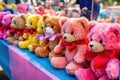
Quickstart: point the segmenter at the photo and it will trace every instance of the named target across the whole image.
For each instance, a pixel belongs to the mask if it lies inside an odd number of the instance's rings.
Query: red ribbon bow
[[[107,63],[109,59],[116,57],[119,57],[119,53],[120,51],[118,50],[114,50],[116,49],[112,50],[105,50],[102,52],[96,52],[96,53],[91,51],[87,51],[86,55],[85,53],[86,59],[89,58],[91,60],[92,60],[92,64],[95,70],[96,69],[105,68]],[[91,59],[93,58],[93,60]]]
[[[35,33],[33,32],[36,32],[36,29],[24,29],[24,33],[30,33],[31,35]]]
[[[23,35],[23,30],[25,29],[13,29],[13,28],[8,31],[12,34],[19,33],[17,34],[19,38],[21,36]]]
[[[80,40],[72,42],[66,42],[63,38],[61,44],[64,48],[65,47],[67,46],[69,51],[71,52],[72,51],[77,47],[77,45],[83,44],[87,44],[87,40],[86,39],[82,40]]]

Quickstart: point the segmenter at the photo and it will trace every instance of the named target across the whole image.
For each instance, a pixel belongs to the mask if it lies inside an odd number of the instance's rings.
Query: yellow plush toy
[[[29,15],[27,18],[26,29],[24,31],[23,38],[27,40],[23,41],[22,40],[19,44],[19,47],[23,49],[27,49],[29,45],[34,43],[38,45],[40,45],[38,43],[39,41],[36,37],[36,32],[37,24],[39,19],[39,15]]]
[[[43,30],[44,24],[42,16],[41,17],[40,15],[39,20],[37,24],[37,33],[36,37],[39,38],[39,35],[44,35],[44,31]],[[29,51],[34,52],[36,48],[40,46],[42,42],[43,41],[39,39],[39,43],[36,44],[36,42],[29,45],[28,47]],[[38,46],[38,44],[39,44],[39,45]]]
[[[17,6],[16,5],[12,3],[12,4],[7,5],[7,8],[11,8],[15,10],[17,9]]]
[[[6,5],[4,2],[0,2],[0,11],[2,11]]]

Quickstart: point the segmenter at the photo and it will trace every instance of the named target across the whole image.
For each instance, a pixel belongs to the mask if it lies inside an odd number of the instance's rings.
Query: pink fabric
[[[60,80],[58,78],[51,74],[43,68],[36,64],[37,63],[31,62],[29,61],[31,60],[30,57],[26,56],[25,54],[21,52],[13,46],[9,46],[9,50],[10,60],[10,68],[12,76],[12,80],[51,80],[55,79],[56,80]]]

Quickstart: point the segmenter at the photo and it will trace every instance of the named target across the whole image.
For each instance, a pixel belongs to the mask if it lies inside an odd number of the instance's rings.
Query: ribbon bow
[[[87,40],[86,39],[82,40],[80,40],[72,42],[66,42],[63,38],[61,44],[64,48],[65,47],[67,46],[69,51],[71,52],[72,51],[77,47],[77,45],[83,44],[87,44]]]
[[[36,29],[24,29],[24,33],[30,33],[31,35],[35,33],[33,32],[36,32]]]
[[[23,30],[25,29],[13,29],[13,28],[8,31],[12,34],[17,33],[18,37],[22,36],[23,34]]]
[[[88,51],[86,55],[85,54],[86,58],[90,58],[91,56],[91,60],[93,58],[92,62],[94,69],[106,68],[105,67],[109,59],[116,57],[119,57],[119,50],[114,50],[116,49],[112,50],[105,50],[102,52],[95,52],[97,53],[90,51]]]
[[[55,38],[62,35],[60,33],[52,34],[47,34],[47,32],[44,36],[44,34],[37,34],[37,36],[36,37],[41,39],[41,40],[49,38],[50,42],[51,41],[55,40]]]

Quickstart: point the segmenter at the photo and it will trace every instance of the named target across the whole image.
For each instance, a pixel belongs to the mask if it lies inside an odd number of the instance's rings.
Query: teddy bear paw
[[[118,59],[112,59],[112,61],[111,59],[107,65],[107,68],[105,69],[107,74],[110,79],[117,79],[119,75],[120,71],[119,68],[119,64],[120,64]]]
[[[79,69],[75,71],[75,75],[78,79],[79,80],[96,80],[95,76],[90,68],[85,69],[81,68],[79,68]]]
[[[67,63],[66,59],[64,58],[66,57],[53,57],[52,59],[51,57],[50,63],[51,61],[51,65],[55,68],[61,69],[65,68],[65,67]]]
[[[49,50],[48,50],[45,48],[41,47],[37,47],[35,50],[36,55],[40,57],[47,57],[49,54]]]
[[[66,67],[66,70],[68,74],[73,75],[74,75],[75,71],[78,70],[79,66],[80,68],[80,65],[74,62],[70,62]]]

